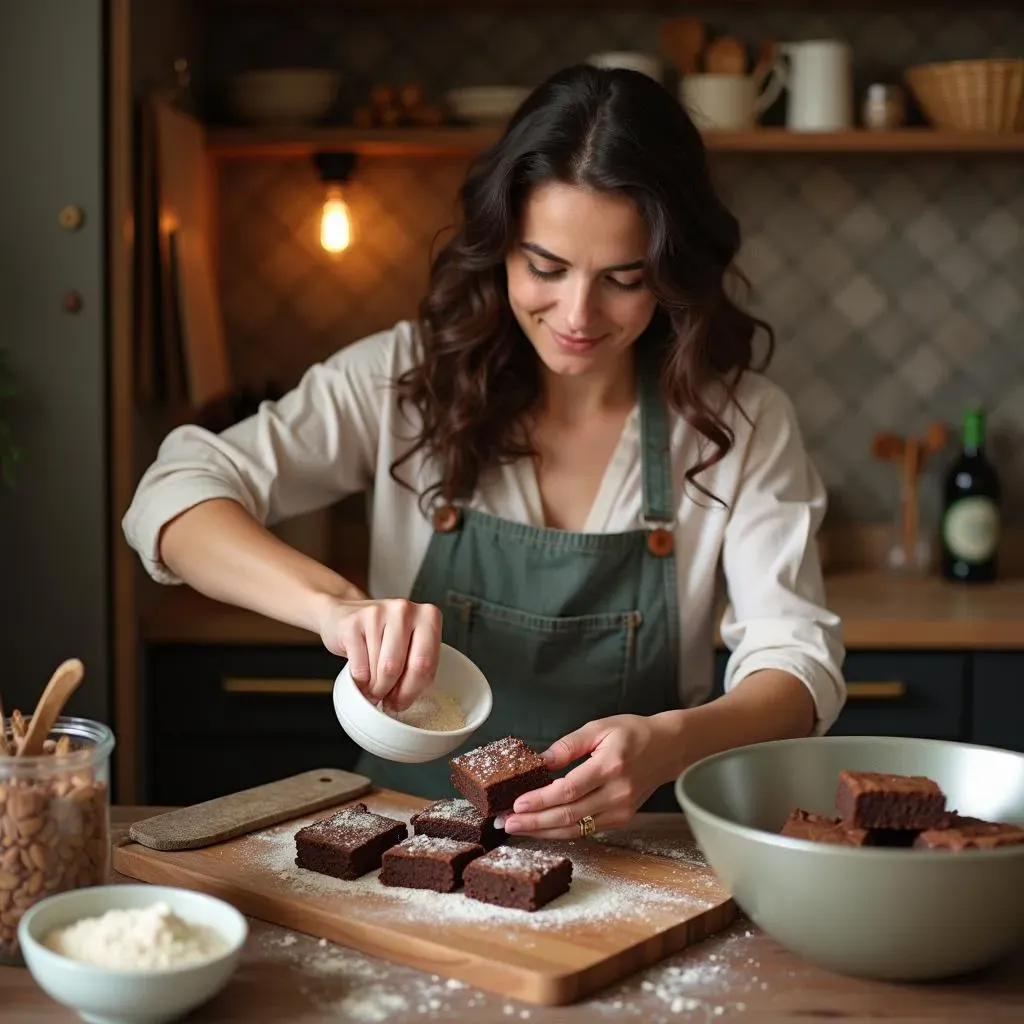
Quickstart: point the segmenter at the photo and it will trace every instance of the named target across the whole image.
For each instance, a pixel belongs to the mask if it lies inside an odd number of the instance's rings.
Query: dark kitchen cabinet
[[[234,645],[159,644],[146,648],[143,719],[145,723],[143,800],[158,804],[182,804],[195,802],[324,765],[352,769],[360,752],[337,723],[330,690],[343,662],[315,645],[238,646]],[[848,653],[844,669],[851,696],[831,733],[908,736],[971,741],[1024,751],[1024,652],[1006,653],[857,650]],[[720,694],[728,654],[716,652],[714,696]]]
[[[972,714],[973,718],[972,737],[975,742],[1024,752],[1024,651],[1016,652],[986,652],[976,655],[974,668]]]
[[[331,689],[343,662],[325,650],[311,645],[250,647],[221,645],[163,645],[147,648],[144,720],[147,724],[143,754],[145,799],[153,804],[182,804],[200,801],[320,766],[352,769],[359,751],[341,728],[334,713]]]
[[[857,651],[848,652],[844,668],[849,694],[847,702],[830,735],[893,735],[953,739],[967,739],[968,727],[970,655],[958,652],[896,651]],[[719,650],[716,655],[715,696],[721,693],[728,653]]]

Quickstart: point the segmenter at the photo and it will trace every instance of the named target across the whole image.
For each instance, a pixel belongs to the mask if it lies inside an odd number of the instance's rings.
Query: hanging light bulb
[[[328,188],[322,211],[320,235],[321,244],[325,251],[334,254],[340,254],[348,249],[352,241],[352,225],[348,206],[344,199],[340,185],[332,184]]]
[[[314,160],[320,179],[326,186],[326,193],[322,209],[320,224],[320,243],[323,250],[331,255],[339,255],[349,249],[353,241],[353,227],[351,214],[344,193],[343,188],[350,178],[355,165],[355,154],[350,152],[328,152],[314,154]]]

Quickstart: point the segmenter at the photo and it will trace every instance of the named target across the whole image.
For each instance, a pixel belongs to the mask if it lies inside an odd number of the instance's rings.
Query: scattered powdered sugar
[[[390,819],[368,810],[366,804],[360,803],[349,807],[325,819],[315,821],[303,830],[306,836],[326,839],[345,847],[358,845],[387,831],[394,827],[396,819]]]
[[[452,694],[442,691],[424,693],[416,698],[409,708],[401,711],[388,708],[379,703],[378,708],[390,717],[413,727],[429,731],[451,731],[464,728],[466,724],[465,712]]]
[[[528,941],[531,932],[577,926],[614,929],[616,922],[646,920],[654,924],[675,922],[681,910],[697,910],[720,901],[724,895],[711,875],[707,877],[706,898],[693,892],[694,884],[702,884],[703,878],[680,865],[680,886],[654,884],[613,874],[604,868],[597,851],[586,843],[571,841],[557,844],[553,852],[531,840],[518,840],[515,846],[497,847],[498,856],[514,864],[529,849],[531,862],[537,853],[553,861],[567,855],[574,865],[571,890],[535,912],[500,907],[474,900],[461,893],[438,893],[427,890],[381,885],[375,870],[351,882],[295,866],[294,825],[284,825],[252,833],[248,856],[251,867],[286,883],[291,891],[318,899],[335,896],[342,900],[346,915],[363,920],[426,924],[433,928],[440,921],[488,927],[495,924],[510,925],[505,933],[511,941]],[[403,812],[387,805],[386,814],[398,820],[407,820],[416,811]]]
[[[298,989],[323,1014],[367,1024],[413,1019],[438,1020],[494,1018],[499,1006],[502,1019],[528,1020],[539,1011],[471,987],[460,980],[425,974],[407,966],[389,963],[325,941],[268,928],[256,932],[252,956],[289,965],[298,975]],[[759,975],[760,962],[750,955],[750,941],[756,934],[748,924],[741,923],[610,987],[572,1007],[573,1018],[644,1021],[648,1024],[666,1024],[677,1017],[712,1022],[728,1014],[730,1020],[747,1009],[750,993],[763,993],[769,986]],[[789,972],[790,984],[799,984],[798,972]]]
[[[706,859],[698,844],[692,840],[685,841],[663,836],[611,832],[600,834],[594,837],[595,841],[611,846],[627,849],[640,853],[681,861],[703,868],[708,867]]]
[[[453,759],[452,763],[479,779],[489,779],[495,776],[515,775],[545,767],[543,760],[521,740],[516,737],[508,736],[467,752]]]
[[[284,962],[299,975],[298,989],[320,1012],[343,1020],[378,1024],[398,1016],[405,1020],[413,1013],[432,1020],[449,1020],[453,1013],[453,1000],[457,1000],[460,1012],[472,1011],[487,1004],[486,993],[470,989],[462,981],[424,974],[411,968],[382,961],[349,949],[288,932],[282,936],[277,929],[258,933],[253,953],[257,960]]]
[[[606,991],[587,1003],[587,1009],[595,1014],[618,1020],[629,1017],[663,1022],[676,1015],[686,1015],[692,1019],[708,1021],[746,1011],[748,993],[765,991],[769,985],[758,977],[759,962],[747,954],[748,944],[756,934],[747,924],[738,924],[694,947],[677,954]]]
[[[408,1006],[407,1000],[402,996],[377,987],[371,987],[364,991],[353,992],[340,1000],[335,1008],[347,1018],[358,1021],[373,1022],[386,1021],[392,1014],[406,1010]]]
[[[412,816],[412,822],[429,820],[434,820],[456,822],[476,826],[488,819],[467,800],[462,798],[450,798],[437,801]]]
[[[442,837],[435,837],[419,834],[411,837],[397,844],[391,850],[400,851],[404,853],[417,856],[426,854],[433,855],[446,855],[462,853],[472,849],[474,844]]]

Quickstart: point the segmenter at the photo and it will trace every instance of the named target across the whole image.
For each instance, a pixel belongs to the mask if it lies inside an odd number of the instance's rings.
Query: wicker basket
[[[946,130],[1002,133],[1024,131],[1024,59],[981,59],[919,65],[906,69],[905,77],[925,115],[939,129]]]

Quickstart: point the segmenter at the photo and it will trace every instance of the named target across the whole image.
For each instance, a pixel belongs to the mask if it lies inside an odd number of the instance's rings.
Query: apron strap
[[[644,525],[649,528],[674,526],[676,517],[673,510],[674,500],[668,406],[661,392],[658,368],[653,360],[643,360],[639,372],[640,418]]]

